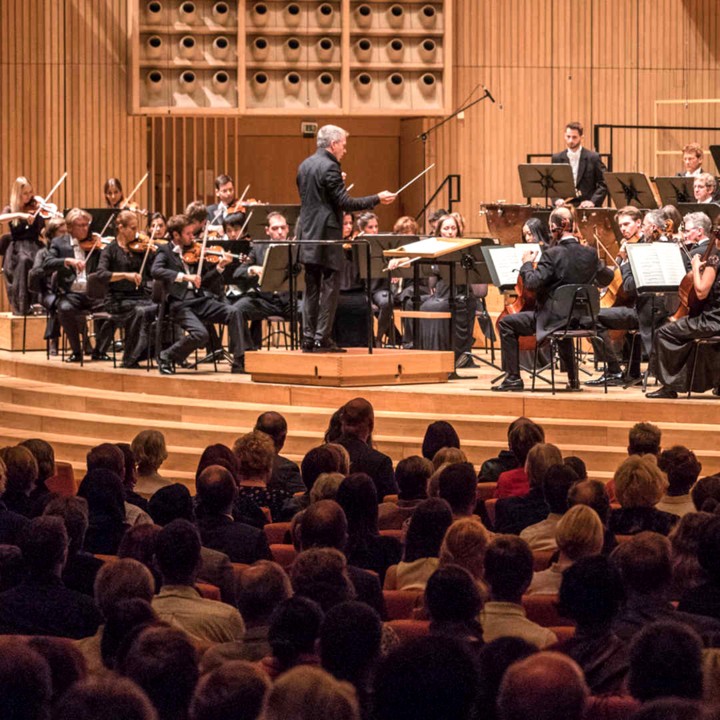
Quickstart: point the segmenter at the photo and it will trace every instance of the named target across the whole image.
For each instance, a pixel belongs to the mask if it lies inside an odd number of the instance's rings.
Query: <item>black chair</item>
[[[720,345],[720,335],[701,338],[695,338],[692,340],[693,344],[693,355],[692,368],[688,387],[687,396],[688,400],[691,397],[697,366],[698,357],[702,346],[706,345],[711,346],[716,345]]]
[[[537,343],[534,354],[532,392],[535,390],[535,381],[539,348],[548,341],[551,347],[551,361],[550,365],[552,394],[555,394],[555,359],[559,341],[570,340],[575,342],[575,363],[580,347],[580,340],[588,338],[594,338],[603,343],[597,321],[600,307],[598,289],[595,285],[569,284],[558,286],[548,300],[551,315],[564,319],[561,325],[546,336],[541,343]],[[607,364],[605,363],[603,375],[607,377]],[[607,381],[603,389],[607,392]]]

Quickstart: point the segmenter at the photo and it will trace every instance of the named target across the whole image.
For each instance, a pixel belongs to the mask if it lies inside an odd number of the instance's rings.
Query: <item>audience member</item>
[[[603,532],[602,523],[593,509],[584,505],[579,505],[574,507],[562,516],[556,528],[556,542],[559,555],[558,560],[545,570],[534,573],[532,582],[527,591],[528,594],[556,594],[559,590],[564,573],[572,564],[581,558],[600,553],[603,543]]]
[[[609,525],[610,530],[617,534],[629,535],[644,531],[651,531],[667,535],[678,520],[678,516],[657,509],[656,505],[661,499],[667,487],[667,479],[658,467],[655,457],[651,455],[631,455],[617,469],[614,476],[615,492],[621,507],[611,511]]]
[[[159,474],[159,469],[168,456],[164,436],[160,431],[149,429],[142,431],[135,436],[131,443],[131,448],[137,464],[137,473],[136,492],[148,499],[158,490],[171,482]]]
[[[310,503],[317,502],[325,499],[336,500],[338,491],[341,483],[345,479],[345,475],[339,472],[334,472],[330,473],[322,473],[315,482],[312,489],[309,494]],[[395,503],[387,503],[393,505]]]
[[[74,638],[82,638],[95,634],[101,619],[92,598],[65,587],[61,578],[67,556],[68,537],[63,520],[58,517],[40,517],[32,520],[24,530],[20,542],[20,546],[27,575],[21,584],[0,594],[0,632],[7,634],[46,635]]]
[[[700,540],[707,526],[713,519],[713,514],[702,512],[690,512],[682,517],[669,535],[672,555],[672,580],[671,598],[678,601],[683,593],[697,587],[707,580],[705,572],[700,565],[698,555]]]
[[[460,448],[460,440],[458,435],[453,426],[449,423],[445,421],[436,421],[428,425],[423,439],[422,448],[422,456],[428,460],[432,461],[438,451],[443,448]]]
[[[123,534],[129,526],[126,522],[125,507],[121,476],[115,472],[101,468],[89,471],[80,484],[77,495],[87,501],[89,516],[89,524],[85,539],[84,549],[90,553],[116,555]],[[120,455],[120,451],[112,446]]]
[[[338,472],[339,466],[339,457],[335,450],[328,445],[314,447],[306,453],[301,462],[301,476],[305,489],[305,495],[298,497],[293,497],[284,503],[279,520],[289,520],[297,513],[310,505],[310,494],[320,474]]]
[[[572,507],[580,504],[589,506],[595,511],[603,524],[604,538],[602,554],[609,555],[618,543],[614,534],[608,529],[608,525],[611,508],[609,496],[604,483],[598,480],[582,480],[572,485],[568,493],[568,506]]]
[[[337,466],[336,470],[344,476],[350,475],[350,463],[351,463],[349,454],[346,448],[342,445],[336,442],[327,442],[323,447],[329,450],[336,456]]]
[[[566,456],[563,460],[563,464],[571,468],[576,474],[578,478],[578,481],[587,481],[588,477],[586,465],[584,461],[580,457],[574,456]]]
[[[342,434],[337,442],[346,448],[350,456],[350,473],[362,472],[368,474],[375,484],[378,498],[382,500],[386,495],[396,494],[398,490],[395,480],[392,461],[390,457],[373,448],[371,444],[371,437],[374,427],[374,411],[372,405],[366,400],[362,398],[356,398],[346,403],[341,412]]]
[[[278,488],[282,490],[287,490],[292,493],[305,491],[305,487],[301,478],[300,469],[296,463],[280,455],[287,437],[287,420],[279,413],[271,411],[261,414],[257,419],[254,430],[267,434],[273,441],[275,452],[271,477],[267,486],[272,489]]]
[[[681,597],[678,608],[683,611],[699,615],[708,616],[720,620],[720,516],[715,516],[705,524],[699,539],[697,556],[699,564],[705,574],[706,580],[693,588],[687,588]]]
[[[87,667],[82,653],[71,643],[64,639],[48,636],[34,636],[27,639],[28,646],[43,657],[47,663],[51,674],[52,697],[51,704],[55,704],[64,693],[77,682],[84,680],[87,676]]]
[[[577,623],[574,636],[561,644],[558,649],[573,659],[582,669],[591,692],[596,695],[621,694],[629,665],[627,646],[612,630],[612,624],[619,611],[624,595],[622,581],[618,572],[605,556],[597,555],[580,559],[564,572],[559,592],[559,606],[561,614]]]
[[[141,630],[152,625],[161,625],[149,601],[138,598],[119,601],[110,608],[102,629],[102,636],[100,642],[100,653],[103,666],[109,670],[118,670],[126,654],[130,644],[136,637]]]
[[[146,566],[154,577],[156,590],[159,590],[162,584],[162,580],[156,558],[157,541],[161,528],[154,524],[143,524],[129,528],[124,535],[118,549],[118,557],[137,560]]]
[[[562,456],[558,448],[552,444],[538,443],[530,449],[524,466],[528,476],[530,490],[526,495],[513,497],[501,498],[497,501],[495,508],[495,529],[497,533],[518,534],[525,528],[546,518],[549,512],[542,489],[543,478],[552,466],[562,464]]]
[[[427,483],[433,471],[432,461],[420,456],[414,455],[399,461],[395,470],[395,477],[398,487],[398,502],[384,502],[379,505],[379,512],[378,525],[380,529],[400,529],[405,521],[409,518],[417,507],[427,496]]]
[[[339,550],[332,548],[311,548],[301,552],[296,558],[290,569],[290,577],[295,597],[306,597],[317,603],[325,613],[337,604],[355,599],[355,590],[347,570],[347,561],[345,557]]]
[[[438,493],[440,498],[446,500],[450,506],[455,519],[473,515],[477,501],[477,479],[472,463],[461,462],[452,464],[445,468],[439,476],[438,481]]]
[[[162,588],[152,601],[152,606],[161,620],[165,620],[185,631],[192,638],[199,642],[217,643],[241,639],[245,630],[243,621],[237,609],[226,604],[203,598],[193,586],[200,566],[201,552],[200,538],[197,530],[188,520],[174,520],[163,528],[158,537],[157,546],[157,559],[163,580]]]
[[[34,456],[38,466],[38,475],[35,485],[30,494],[30,498],[34,505],[34,515],[41,514],[45,502],[52,494],[47,485],[47,480],[55,475],[55,459],[53,446],[41,439],[29,439],[20,443],[20,445],[27,448]]]
[[[19,540],[23,530],[29,522],[27,518],[8,509],[2,501],[0,496],[0,544],[12,545],[19,546]],[[6,481],[6,468],[4,462],[0,456],[0,494],[4,492]]]
[[[58,703],[53,716],[53,720],[123,720],[158,720],[158,715],[146,694],[133,682],[121,677],[93,678],[82,681],[71,687]]]
[[[39,472],[37,462],[33,454],[28,448],[18,445],[17,446],[0,448],[0,457],[4,462],[6,470],[6,478],[5,489],[1,497],[6,508],[25,517],[30,518],[33,514],[34,504],[30,496],[38,477]]]
[[[541,652],[530,656],[511,665],[505,674],[499,691],[498,706],[500,720],[526,720],[531,717],[535,720],[554,720],[559,717],[565,720],[581,720],[584,715],[589,692],[582,671],[575,662],[566,656],[556,652]]]
[[[258,661],[270,653],[268,637],[270,618],[276,607],[283,601],[292,596],[292,587],[287,573],[275,562],[260,560],[242,571],[237,580],[237,606],[247,628],[242,640],[219,644],[212,647],[202,656],[202,671],[209,670],[227,661],[234,660]]]
[[[517,463],[516,467],[505,471],[498,476],[494,497],[501,498],[526,495],[530,489],[529,479],[525,466],[529,451],[536,445],[544,443],[545,438],[543,429],[531,420],[524,418],[522,422],[516,421],[508,433],[508,441],[510,450]]]
[[[457,565],[467,570],[475,580],[484,597],[486,593],[486,587],[484,581],[484,560],[486,551],[491,539],[491,535],[476,515],[455,520],[445,533],[439,552],[439,568],[451,565]]]
[[[542,649],[557,643],[557,636],[551,631],[527,619],[522,603],[522,597],[529,586],[533,575],[533,556],[526,542],[517,537],[508,535],[495,536],[488,548],[485,558],[485,578],[490,588],[491,600],[485,603],[481,618],[484,640],[490,642],[498,637],[509,636],[522,638]]]
[[[646,703],[632,715],[632,720],[714,720],[718,714],[714,708],[695,700],[690,700],[674,697],[666,697]]]
[[[446,501],[438,498],[430,498],[420,503],[410,521],[406,537],[402,561],[397,565],[394,581],[395,588],[401,590],[424,589],[428,579],[439,566],[439,552],[444,537],[453,520],[451,508]]]
[[[508,450],[501,450],[497,457],[486,460],[481,466],[478,477],[479,482],[497,482],[501,474],[507,471],[515,469],[524,465],[524,461],[520,462],[515,454],[510,447],[509,440],[510,435],[514,428],[523,423],[530,422],[529,418],[522,416],[512,421],[507,428],[508,446]]]
[[[568,508],[568,494],[573,484],[578,481],[578,475],[568,466],[564,464],[550,467],[545,474],[542,481],[542,491],[549,513],[545,519],[523,529],[519,535],[529,544],[532,551],[554,550],[557,546],[556,539],[556,530],[559,522]]]
[[[659,427],[649,422],[638,422],[630,430],[628,436],[628,445],[627,449],[628,455],[643,455],[648,454],[658,457],[661,451],[661,447],[662,433]]]
[[[49,717],[52,694],[52,681],[50,668],[43,656],[20,639],[10,638],[1,638],[0,643],[0,716],[5,720],[45,720]]]
[[[190,720],[257,720],[263,708],[263,701],[271,686],[268,676],[253,664],[242,660],[234,660],[226,663],[202,676],[196,688],[190,708]]]
[[[432,463],[435,470],[439,469],[443,466],[459,463],[467,463],[468,459],[464,451],[459,448],[449,447],[445,447],[439,449],[432,458]]]
[[[135,456],[129,443],[117,443],[116,446],[123,454],[124,458],[124,468],[123,485],[126,503],[127,502],[138,507],[146,513],[148,512],[148,500],[135,491],[137,483],[137,464]]]
[[[713,512],[720,504],[720,474],[700,478],[692,488],[690,494],[696,511]]]
[[[378,499],[375,485],[370,477],[364,473],[353,473],[343,480],[339,488],[336,500],[345,513],[348,525],[348,540],[345,550],[348,563],[377,573],[382,584],[388,567],[399,562],[403,549],[397,539],[380,535],[378,528]]]
[[[694,512],[695,508],[690,497],[690,491],[698,478],[702,467],[694,452],[683,446],[674,446],[661,453],[658,459],[658,467],[667,475],[668,487],[664,496],[656,506],[658,510],[667,512],[681,517],[688,513]]]

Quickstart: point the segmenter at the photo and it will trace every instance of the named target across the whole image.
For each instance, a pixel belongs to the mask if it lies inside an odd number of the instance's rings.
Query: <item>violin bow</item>
[[[104,226],[100,232],[101,237],[102,237],[112,221],[116,217],[117,213],[125,208],[132,198],[147,180],[149,176],[149,172],[146,172],[145,174],[137,184],[127,198],[125,198],[121,207],[117,209],[117,212],[112,212]]]
[[[157,230],[157,226],[154,226],[152,229],[147,248],[145,252],[141,266],[139,272],[140,277],[142,283],[142,278],[146,265],[149,254],[151,248],[155,246],[154,241],[155,234]]]
[[[52,188],[46,197],[41,200],[40,207],[33,214],[33,222],[42,208],[48,201],[60,186],[64,182],[68,174],[66,170]]]
[[[599,235],[595,227],[593,230],[593,236],[596,242],[601,248],[605,253],[608,259],[614,264],[616,268],[620,267],[616,260],[612,257],[605,245],[601,242]]]

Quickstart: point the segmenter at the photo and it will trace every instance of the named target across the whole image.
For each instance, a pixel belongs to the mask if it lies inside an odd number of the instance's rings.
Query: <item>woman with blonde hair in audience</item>
[[[604,529],[600,518],[593,509],[585,505],[576,505],[566,512],[559,521],[556,530],[556,539],[559,555],[559,559],[546,570],[534,573],[532,582],[526,594],[557,594],[560,588],[563,572],[580,558],[599,554],[603,546],[604,538]]]
[[[667,478],[659,468],[655,456],[647,455],[631,455],[617,469],[614,476],[615,494],[622,508],[611,511],[609,529],[616,534],[634,534],[644,531],[652,531],[667,536],[672,528],[679,520],[678,516],[659,510],[655,507],[662,498],[668,486]]]
[[[443,464],[451,464],[463,462],[468,462],[467,457],[463,450],[459,448],[449,447],[444,447],[437,451],[433,457],[432,462],[436,470]]]
[[[473,515],[455,520],[448,529],[443,540],[439,554],[439,567],[444,567],[448,565],[456,565],[462,567],[468,571],[478,584],[484,596],[488,595],[484,580],[484,557],[492,536],[478,517]]]
[[[337,495],[338,489],[346,476],[339,472],[321,473],[318,477],[310,491],[310,504],[324,499],[335,500]]]
[[[146,498],[150,498],[159,488],[169,485],[171,481],[161,476],[158,471],[161,466],[168,456],[164,435],[158,430],[149,429],[142,431],[135,436],[131,443],[131,449],[137,464],[137,479],[135,487],[136,492]]]
[[[324,446],[334,454],[337,456],[338,462],[338,472],[345,476],[347,476],[350,472],[350,457],[346,448],[341,444],[332,442],[328,442]]]

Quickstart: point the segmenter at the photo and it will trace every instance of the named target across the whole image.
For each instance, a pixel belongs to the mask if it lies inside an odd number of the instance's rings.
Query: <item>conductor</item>
[[[343,266],[343,252],[341,244],[325,244],[312,242],[319,240],[341,240],[343,213],[370,209],[379,203],[391,204],[397,195],[387,191],[360,198],[351,198],[346,191],[340,161],[346,153],[348,132],[339,127],[325,124],[317,133],[317,152],[301,163],[298,170],[297,183],[301,204],[301,209],[297,227],[297,239],[299,243],[299,262],[304,263],[306,288],[303,306],[303,352],[346,352],[332,341],[330,335],[337,306],[340,282],[340,271]]]

